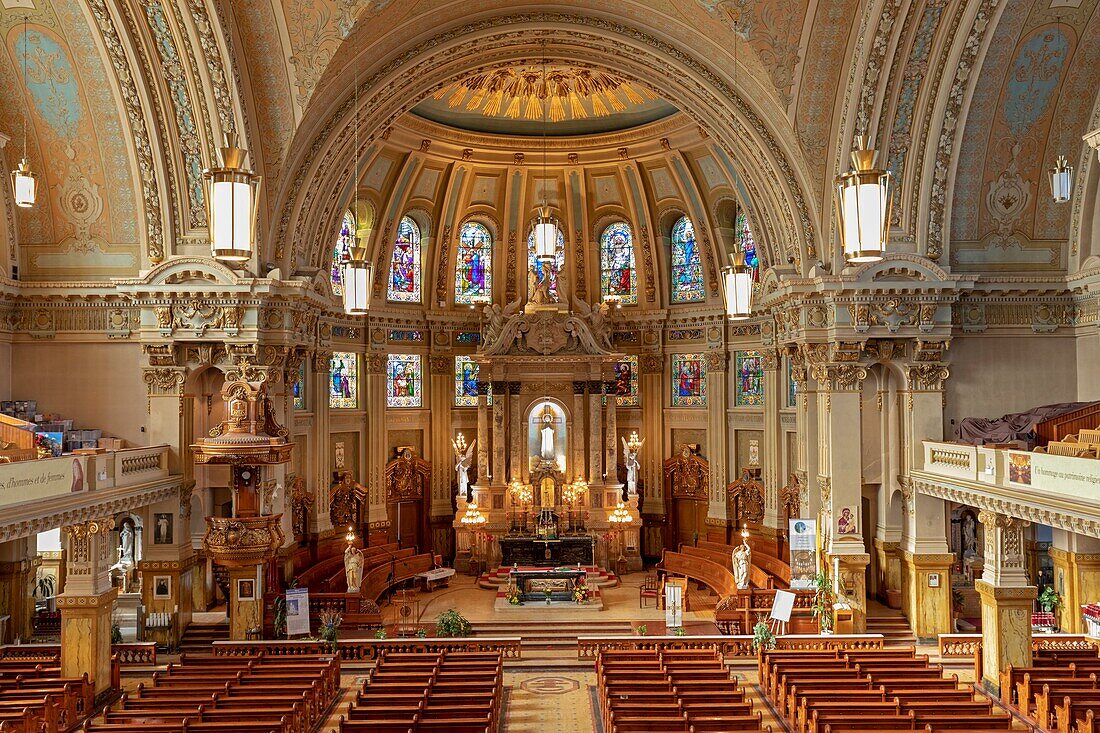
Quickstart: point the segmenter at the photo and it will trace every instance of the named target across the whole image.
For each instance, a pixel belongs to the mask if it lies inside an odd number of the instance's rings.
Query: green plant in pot
[[[820,572],[814,577],[813,586],[815,592],[812,603],[812,616],[818,619],[821,634],[832,634],[834,627],[834,605],[836,600],[831,578],[825,572]]]
[[[436,636],[441,638],[450,637],[467,637],[471,635],[472,629],[470,622],[455,609],[451,608],[441,613],[437,620],[436,631]]]
[[[272,604],[273,614],[272,624],[275,637],[281,637],[286,635],[287,630],[288,614],[285,596],[280,595],[275,598]]]
[[[757,652],[770,650],[775,648],[776,644],[776,638],[770,627],[765,622],[761,621],[756,624],[753,628],[753,638],[751,643],[753,651]]]
[[[56,580],[53,575],[43,574],[37,578],[33,596],[44,599],[54,595]]]
[[[375,631],[375,638],[380,640],[387,639],[388,635],[386,630],[383,626]]]
[[[1039,595],[1037,600],[1040,607],[1044,611],[1054,613],[1062,606],[1062,600],[1060,594],[1054,589],[1053,585],[1047,585]]]
[[[647,624],[639,624],[635,629],[637,635],[642,636],[646,636],[648,632]]]
[[[111,629],[111,644],[114,645],[123,643],[123,636],[119,624],[114,622]]]

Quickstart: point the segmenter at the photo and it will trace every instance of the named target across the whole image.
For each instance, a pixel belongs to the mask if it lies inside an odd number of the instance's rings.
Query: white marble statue
[[[458,488],[459,495],[468,500],[469,494],[469,470],[472,464],[474,449],[477,441],[475,438],[466,448],[464,452],[457,442],[452,440],[452,444],[457,462],[455,468],[457,476]]]
[[[130,522],[124,522],[120,531],[120,541],[118,563],[123,566],[134,565],[134,532]]]
[[[962,524],[962,534],[963,554],[965,558],[977,557],[977,546],[976,523],[970,514],[965,514]]]
[[[345,550],[344,561],[348,593],[358,593],[361,585],[364,560],[363,552],[350,543]]]
[[[749,579],[751,563],[751,549],[747,543],[743,544],[735,548],[732,553],[732,564],[736,585],[738,589],[745,589],[749,588],[750,583]]]
[[[626,468],[627,476],[626,480],[628,491],[628,495],[637,495],[637,488],[638,472],[640,468],[640,463],[638,459],[638,454],[645,441],[644,439],[633,448],[627,441],[625,437],[621,438],[624,454],[624,463]]]
[[[551,425],[547,424],[541,429],[541,445],[540,458],[552,461],[555,457],[554,443],[555,443],[554,429]]]

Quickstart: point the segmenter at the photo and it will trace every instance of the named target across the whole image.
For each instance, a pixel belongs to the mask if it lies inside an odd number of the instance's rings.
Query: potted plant
[[[423,628],[417,628],[414,635],[418,638],[423,639],[427,637],[427,630]]]
[[[813,617],[818,619],[821,634],[833,634],[834,622],[834,610],[835,596],[831,579],[826,573],[820,572],[814,577],[813,586],[815,592],[811,608]]]
[[[1047,585],[1039,595],[1037,600],[1040,607],[1043,611],[1050,613],[1056,612],[1062,605],[1062,600],[1059,593],[1054,589],[1053,585]]]
[[[388,637],[385,627],[379,627],[375,632],[375,638],[380,640],[387,639]]]
[[[471,635],[472,629],[470,622],[455,609],[451,608],[443,612],[437,620],[436,631],[436,636],[441,638],[450,637],[466,637]]]
[[[682,637],[686,635],[686,630],[683,626],[679,626],[672,629],[672,636]]]
[[[761,621],[756,624],[753,628],[753,638],[751,644],[753,651],[757,652],[770,650],[775,648],[776,644],[776,638],[770,627],[765,622]]]
[[[504,597],[510,605],[522,605],[522,595],[519,590],[519,588],[514,584],[510,584],[506,587]]]
[[[639,624],[635,629],[638,636],[646,636],[648,632],[647,624]]]
[[[111,644],[115,645],[123,643],[123,637],[120,626],[117,622],[112,622],[111,635]]]
[[[279,595],[274,600],[272,604],[273,612],[273,626],[274,636],[278,638],[286,635],[287,629],[288,614],[285,596]]]
[[[56,579],[53,575],[47,574],[42,574],[37,578],[35,588],[33,592],[34,597],[44,599],[50,598],[54,595]]]
[[[588,601],[592,594],[591,589],[584,583],[580,583],[573,588],[573,600],[579,605],[585,604]]]
[[[342,621],[342,615],[336,611],[329,609],[320,611],[319,615],[321,622],[319,633],[320,638],[328,644],[333,653],[337,652],[338,634],[338,629]]]

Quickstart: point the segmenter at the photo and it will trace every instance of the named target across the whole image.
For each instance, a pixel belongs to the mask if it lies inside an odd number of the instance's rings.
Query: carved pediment
[[[681,444],[678,456],[664,460],[664,473],[666,480],[671,482],[672,496],[678,498],[705,500],[709,498],[709,462],[697,454],[693,448],[686,444]]]
[[[575,312],[552,306],[532,307],[525,311],[507,315],[511,305],[503,311],[495,306],[486,309],[488,322],[484,332],[481,354],[487,356],[514,355],[578,355],[609,356],[615,353],[611,344],[611,325],[608,307],[602,304],[594,308],[586,306]]]
[[[431,471],[431,464],[427,461],[416,456],[411,448],[404,448],[398,456],[389,462],[384,469],[384,479],[387,501],[416,500],[422,499],[429,490]]]
[[[749,470],[745,470],[740,479],[729,484],[727,488],[728,499],[736,505],[736,521],[742,523],[746,522],[758,524],[763,521],[765,501],[763,484],[753,476]]]

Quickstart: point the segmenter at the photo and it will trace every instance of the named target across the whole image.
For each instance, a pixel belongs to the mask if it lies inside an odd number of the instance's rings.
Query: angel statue
[[[347,592],[353,594],[359,592],[362,581],[362,574],[364,562],[364,553],[351,542],[349,542],[344,555],[344,562],[347,586]]]
[[[628,443],[625,437],[621,437],[624,453],[624,462],[627,474],[626,483],[627,483],[628,495],[637,495],[637,486],[638,472],[640,468],[640,464],[638,457],[641,448],[644,444],[645,440],[644,438],[639,442],[632,441]]]
[[[751,549],[745,540],[743,544],[735,548],[732,553],[732,565],[737,589],[745,589],[749,588],[749,570],[751,566]]]
[[[468,501],[470,500],[469,487],[469,469],[472,464],[474,449],[476,445],[476,438],[467,446],[464,439],[460,436],[459,440],[452,440],[452,445],[457,461],[455,468],[457,474],[459,493],[462,496]]]

